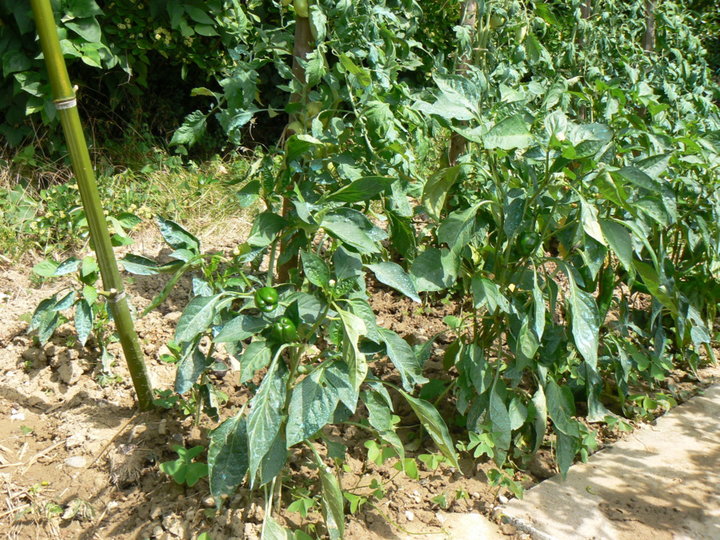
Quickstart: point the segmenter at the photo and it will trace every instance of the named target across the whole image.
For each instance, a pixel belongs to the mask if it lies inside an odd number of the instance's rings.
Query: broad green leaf
[[[416,257],[411,267],[410,272],[415,283],[416,290],[420,292],[431,291],[440,291],[451,287],[457,278],[457,272],[451,260],[454,256],[449,250],[445,248],[441,249],[429,247]]]
[[[522,149],[528,147],[532,144],[533,139],[524,120],[518,115],[507,118],[498,123],[489,130],[483,137],[484,145],[486,149],[493,149],[498,148],[506,150],[510,150],[518,148]]]
[[[217,305],[224,295],[221,294],[209,297],[197,297],[192,299],[185,309],[177,324],[175,334],[175,341],[179,343],[192,341],[195,337],[209,329],[212,323]]]
[[[422,375],[422,366],[419,362],[412,347],[394,331],[380,327],[379,330],[380,335],[386,346],[387,354],[401,376],[403,388],[408,391],[412,391],[415,385],[427,383],[428,379]]]
[[[61,319],[58,311],[54,309],[57,303],[57,296],[55,295],[52,297],[41,301],[32,316],[28,331],[33,331],[37,330],[38,334],[38,339],[41,345],[44,345],[52,336],[55,330],[60,325]]]
[[[239,315],[224,324],[218,334],[215,336],[214,341],[218,343],[235,342],[244,340],[257,334],[268,326],[269,322],[262,318],[245,315]]]
[[[545,388],[547,411],[556,429],[560,432],[572,437],[579,437],[579,429],[577,423],[571,418],[572,413],[560,388],[554,380],[549,377]]]
[[[577,443],[577,439],[560,432],[556,433],[556,443],[555,447],[557,464],[564,479],[568,471],[573,462],[576,453]]]
[[[493,314],[499,308],[501,312],[510,313],[510,305],[506,297],[500,291],[498,285],[488,279],[476,274],[472,279],[471,285],[473,293],[474,307],[477,309],[481,307],[486,307],[489,313]]]
[[[197,238],[175,222],[158,216],[156,219],[162,236],[167,243],[174,249],[186,249],[196,254],[200,253],[200,242]]]
[[[357,407],[359,393],[357,389],[353,387],[350,381],[348,366],[343,362],[334,362],[324,370],[324,375],[325,381],[333,387],[340,401],[347,409],[350,413],[354,413]]]
[[[367,361],[364,354],[360,352],[358,345],[360,337],[367,334],[366,326],[362,319],[350,311],[346,311],[338,308],[337,311],[341,319],[343,330],[343,356],[348,366],[350,383],[357,391],[367,375],[368,370]]]
[[[244,410],[224,422],[210,433],[210,443],[208,451],[208,459],[210,490],[216,502],[216,506],[220,505],[223,497],[231,495],[242,482],[248,468],[249,453],[247,431],[247,421]]]
[[[317,459],[318,470],[320,475],[322,490],[322,505],[323,515],[330,540],[341,540],[344,536],[344,500],[338,478],[330,468],[325,465],[319,457]]]
[[[602,245],[606,246],[607,244],[602,231],[598,218],[597,208],[587,202],[584,198],[580,197],[581,207],[581,219],[584,231],[592,238]]]
[[[277,358],[271,366],[264,378],[257,392],[250,402],[250,411],[247,429],[248,434],[249,462],[248,466],[251,482],[251,486],[255,484],[255,478],[262,461],[271,449],[281,429],[283,421],[283,411],[286,399],[286,387],[287,371],[281,358]]]
[[[376,240],[384,239],[373,229],[376,229],[367,218],[357,211],[346,208],[333,211],[325,215],[320,224],[321,227],[348,245],[358,250],[362,253],[375,253],[379,252],[379,247]]]
[[[415,257],[416,251],[416,242],[415,233],[410,219],[403,217],[392,211],[386,210],[390,222],[391,238],[391,243],[398,252],[407,259],[411,260]]]
[[[272,350],[269,344],[264,340],[258,340],[250,343],[243,352],[239,359],[241,366],[241,374],[239,380],[240,385],[252,379],[257,371],[264,368],[269,365],[272,359]]]
[[[439,221],[441,219],[442,211],[445,205],[446,199],[452,187],[458,180],[462,168],[458,165],[439,171],[426,181],[423,189],[422,200],[422,204],[427,210],[431,217]]]
[[[62,262],[57,268],[53,276],[60,276],[70,274],[76,272],[79,268],[81,264],[80,260],[74,257],[71,257]]]
[[[597,366],[597,356],[599,341],[599,329],[600,325],[598,308],[593,296],[579,288],[571,276],[571,283],[570,294],[568,299],[572,316],[571,324],[573,339],[578,350],[584,359],[594,370]]]
[[[177,366],[174,387],[175,392],[179,394],[183,394],[189,391],[207,367],[207,360],[205,356],[199,349],[196,343],[187,348]]]
[[[324,380],[322,369],[317,369],[309,376],[305,378],[293,389],[289,406],[286,430],[287,447],[292,446],[312,436],[331,421],[339,399],[336,390]]]
[[[333,202],[343,202],[354,203],[374,199],[381,193],[388,191],[397,179],[391,177],[370,176],[358,178],[351,183],[324,197],[326,201]]]
[[[404,396],[415,413],[418,417],[422,425],[431,437],[442,454],[449,460],[452,465],[458,469],[460,468],[454,448],[453,442],[446,425],[440,414],[434,406],[425,400],[415,398],[401,390],[402,395]]]
[[[51,260],[46,259],[37,264],[33,267],[32,271],[36,274],[43,277],[53,277],[59,266],[59,264]]]
[[[416,290],[413,282],[409,275],[405,272],[401,266],[392,262],[381,262],[379,263],[366,265],[375,275],[378,281],[395,289],[408,297],[419,304],[421,301]]]
[[[287,225],[287,221],[280,216],[271,212],[264,212],[255,217],[247,242],[250,246],[259,247],[265,247],[272,243],[278,233]]]
[[[175,132],[170,142],[170,146],[179,145],[186,145],[191,146],[200,140],[204,136],[207,126],[207,120],[208,116],[199,109],[187,115],[183,123]]]
[[[96,43],[100,41],[102,37],[102,33],[101,28],[97,20],[93,17],[91,18],[85,18],[66,22],[64,27],[68,28],[90,43]]]
[[[93,313],[91,307],[85,299],[81,299],[76,305],[75,316],[75,325],[78,337],[78,340],[82,346],[85,346],[92,330]]]
[[[326,291],[329,287],[330,275],[330,270],[326,263],[318,256],[311,252],[301,251],[301,258],[304,273],[310,283]]]
[[[492,388],[490,395],[488,414],[492,428],[493,440],[495,444],[495,453],[494,458],[499,467],[503,465],[510,447],[511,439],[511,422],[508,410],[498,390],[498,381]]]
[[[53,309],[56,311],[62,311],[68,309],[74,305],[77,295],[74,290],[69,292],[62,298],[56,303]]]
[[[281,525],[270,515],[266,515],[264,518],[260,540],[294,540],[293,535],[290,531]]]
[[[392,420],[392,411],[390,407],[383,397],[378,392],[372,391],[363,391],[363,401],[368,411],[368,423],[377,431],[381,438],[388,442],[396,451],[402,460],[405,456],[403,444],[396,432]]]
[[[625,269],[632,272],[633,266],[633,256],[632,239],[630,233],[626,227],[615,221],[602,219],[604,220],[600,220],[600,225],[608,245],[618,258]]]

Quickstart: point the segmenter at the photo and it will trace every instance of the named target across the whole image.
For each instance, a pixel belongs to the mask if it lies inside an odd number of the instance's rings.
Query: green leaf
[[[578,287],[571,275],[569,275],[571,283],[569,301],[572,317],[572,333],[575,344],[579,352],[592,369],[597,369],[597,354],[599,342],[599,330],[600,324],[598,308],[594,297]]]
[[[378,281],[395,289],[408,297],[418,303],[422,303],[416,290],[413,282],[409,275],[405,272],[401,266],[392,262],[381,262],[378,263],[366,265],[375,275]]]
[[[54,274],[55,277],[73,273],[77,271],[81,265],[81,261],[75,257],[71,257],[61,263],[57,268]]]
[[[336,210],[325,215],[319,225],[332,235],[337,237],[346,244],[356,249],[362,253],[376,253],[380,250],[376,240],[384,239],[381,234],[374,230],[375,228],[365,216],[358,212],[348,208]]]
[[[208,452],[208,458],[210,490],[216,501],[216,506],[220,505],[223,497],[231,495],[242,482],[248,468],[249,458],[249,452],[247,430],[247,421],[242,411],[233,417],[227,420],[210,433],[210,444]]]
[[[66,16],[73,18],[81,18],[92,17],[103,14],[103,12],[95,1],[96,0],[68,0],[64,6],[66,10]]]
[[[183,123],[175,132],[170,142],[170,146],[183,145],[191,146],[200,140],[205,134],[207,126],[207,120],[208,116],[200,110],[197,110],[192,113],[187,115]]]
[[[341,309],[337,309],[338,315],[340,316],[343,327],[343,357],[348,366],[350,384],[357,391],[367,375],[368,370],[367,361],[364,354],[360,352],[358,344],[360,337],[367,334],[366,326],[362,319],[353,313]]]
[[[279,357],[272,365],[265,376],[257,392],[250,402],[251,409],[248,419],[249,471],[251,482],[251,486],[255,484],[255,477],[263,459],[273,447],[275,440],[281,429],[283,421],[283,411],[286,399],[286,388],[287,370]]]
[[[401,376],[403,388],[408,391],[412,391],[414,386],[428,382],[427,378],[423,376],[422,371],[423,366],[419,363],[414,351],[411,346],[394,331],[380,327],[379,329],[380,336],[385,344],[388,356],[398,370]]]
[[[53,261],[49,260],[44,260],[35,265],[32,270],[34,274],[44,277],[54,277],[55,273],[59,266],[59,264]]]
[[[488,414],[492,428],[493,440],[495,444],[495,452],[494,459],[499,466],[503,465],[510,447],[511,439],[511,422],[508,410],[498,390],[498,386],[502,382],[496,382],[493,386],[490,395]]]
[[[486,278],[481,277],[481,275],[477,274],[472,278],[471,285],[473,293],[474,307],[478,309],[485,306],[491,315],[499,308],[501,312],[510,313],[510,305],[507,299],[501,292],[497,284]]]
[[[484,145],[486,149],[493,149],[498,148],[506,150],[510,150],[518,148],[522,149],[528,147],[532,144],[533,140],[525,122],[518,114],[505,119],[493,126],[483,137]]]
[[[457,273],[451,262],[453,255],[449,250],[429,247],[417,256],[413,262],[410,271],[415,283],[416,290],[420,292],[431,291],[440,291],[449,288],[454,283],[457,278]]]
[[[325,262],[318,256],[311,252],[300,251],[301,258],[304,273],[309,282],[325,291],[329,288],[330,270]]]
[[[461,170],[461,166],[457,165],[440,171],[433,175],[424,185],[421,202],[427,210],[431,217],[439,221],[444,207],[446,199],[452,187],[458,180]]]
[[[430,403],[424,400],[415,398],[401,390],[402,395],[404,396],[415,413],[418,417],[422,425],[431,437],[443,455],[449,460],[452,465],[458,469],[460,468],[454,448],[453,442],[446,425],[437,409]]]
[[[598,215],[597,210],[594,206],[589,204],[584,198],[580,197],[581,207],[581,219],[584,231],[592,238],[605,247],[607,244],[602,229],[598,220]]]
[[[221,293],[217,295],[208,297],[196,297],[192,299],[185,309],[178,321],[175,333],[175,341],[179,343],[191,341],[200,334],[208,330],[212,324],[218,302],[224,297]]]
[[[218,334],[215,336],[214,341],[218,343],[237,342],[247,339],[257,334],[268,326],[269,322],[262,318],[245,315],[239,315],[224,324]]]
[[[378,431],[379,436],[393,447],[401,459],[405,457],[404,447],[401,440],[395,431],[392,419],[392,411],[389,406],[381,395],[374,391],[365,391],[363,394],[363,401],[368,411],[368,422],[374,429]]]
[[[263,522],[260,540],[294,540],[292,533],[281,525],[270,515],[266,515]]]
[[[75,316],[75,325],[79,342],[83,347],[86,344],[92,330],[93,313],[91,307],[85,299],[81,299],[76,305]]]
[[[333,473],[331,469],[324,464],[320,457],[316,455],[316,460],[321,481],[322,491],[322,505],[323,515],[330,540],[341,540],[344,535],[344,501],[341,488],[337,476]]]
[[[85,18],[66,22],[65,27],[71,30],[90,43],[96,43],[100,42],[102,35],[101,27],[96,19],[93,17],[91,18]]]
[[[258,340],[250,343],[240,357],[241,369],[241,374],[239,380],[240,385],[252,379],[257,371],[264,368],[269,365],[272,359],[272,349],[265,340]]]
[[[560,432],[556,433],[556,443],[555,447],[557,463],[563,478],[565,478],[568,471],[574,460],[574,457],[576,453],[577,439]]]
[[[632,272],[633,266],[633,252],[631,235],[627,228],[615,221],[602,219],[600,222],[600,226],[610,248],[618,258],[626,270]]]
[[[199,349],[197,344],[192,344],[185,352],[177,366],[174,388],[175,392],[179,394],[184,394],[190,390],[203,372],[207,367],[207,361],[205,356]]]
[[[553,379],[549,379],[546,384],[545,388],[547,409],[549,415],[557,431],[573,437],[579,437],[579,429],[577,423],[571,418],[572,412],[561,389]]]
[[[293,390],[289,406],[286,430],[287,447],[309,438],[330,422],[339,401],[339,397],[333,386],[327,384],[324,380],[322,369],[317,369],[309,376],[303,379]]]
[[[370,200],[375,198],[381,193],[387,192],[391,187],[396,178],[376,176],[360,177],[351,183],[326,196],[325,200],[329,202],[345,202],[352,203]]]
[[[255,218],[247,243],[252,246],[257,247],[265,247],[272,243],[278,233],[287,225],[287,221],[280,216],[271,212],[263,212]]]
[[[156,218],[160,232],[167,244],[176,250],[181,249],[186,249],[196,254],[200,254],[200,241],[193,235],[178,224],[173,221],[158,216]]]

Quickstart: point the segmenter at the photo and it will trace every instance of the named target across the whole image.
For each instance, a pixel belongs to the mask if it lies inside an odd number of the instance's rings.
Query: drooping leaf
[[[386,346],[387,354],[393,364],[398,370],[401,376],[403,388],[408,391],[412,391],[415,385],[427,383],[428,379],[422,375],[422,366],[419,362],[412,347],[394,331],[380,327],[379,330],[380,336]]]
[[[251,409],[248,418],[247,431],[248,435],[249,457],[248,467],[252,486],[255,484],[255,477],[263,459],[271,449],[281,429],[283,421],[283,411],[285,404],[287,371],[282,360],[278,358],[271,366],[264,378],[257,392],[250,402]]]
[[[392,262],[382,262],[378,263],[366,265],[375,275],[378,281],[395,289],[408,297],[412,300],[419,303],[421,302],[412,280],[409,275],[405,272],[401,266]]]
[[[301,251],[301,258],[304,273],[310,283],[324,290],[328,289],[331,274],[327,264],[318,256],[311,252]]]
[[[167,243],[176,250],[181,249],[185,249],[197,254],[200,252],[200,242],[197,238],[175,222],[158,216],[156,219],[162,236]]]
[[[218,343],[236,342],[247,339],[257,334],[269,325],[268,321],[262,318],[245,315],[239,315],[224,324],[219,333],[215,336],[214,341]]]
[[[243,411],[228,419],[210,433],[210,444],[208,452],[208,459],[210,490],[216,501],[217,506],[221,505],[222,498],[233,494],[235,490],[242,482],[247,472],[249,460],[249,453],[247,431],[247,420]]]
[[[339,399],[337,392],[334,387],[325,382],[322,369],[317,369],[309,376],[303,379],[293,390],[290,400],[286,430],[287,445],[289,447],[310,437],[331,421]]]
[[[495,453],[494,458],[499,467],[503,465],[510,447],[511,439],[511,422],[508,410],[498,390],[499,382],[493,385],[490,395],[488,414],[492,428],[493,440],[495,444]]]
[[[516,115],[507,118],[498,123],[489,130],[483,137],[483,142],[486,149],[490,149],[499,148],[505,150],[510,150],[518,148],[526,148],[532,144],[533,139],[524,121],[520,116]]]
[[[272,243],[278,233],[287,225],[287,221],[282,217],[271,212],[264,212],[255,217],[247,242],[250,246],[259,247],[265,247]]]
[[[216,308],[223,296],[222,293],[214,296],[193,298],[187,306],[177,323],[175,334],[175,341],[180,343],[192,341],[195,337],[209,329],[212,323]]]
[[[75,325],[79,343],[84,347],[92,330],[93,313],[91,307],[85,299],[81,299],[76,305],[75,316]]]
[[[571,325],[573,338],[576,346],[578,350],[586,362],[595,370],[597,366],[597,354],[599,342],[599,329],[600,325],[598,308],[593,296],[579,288],[572,277],[569,300],[572,317]]]
[[[176,393],[183,394],[189,391],[206,368],[207,364],[206,357],[199,349],[197,344],[192,344],[184,353],[177,366],[174,388]]]
[[[370,176],[358,178],[349,184],[326,196],[325,200],[331,202],[343,202],[354,203],[374,199],[380,194],[388,191],[397,179],[392,177]]]
[[[338,309],[338,315],[340,316],[343,328],[343,356],[348,366],[350,384],[357,390],[365,379],[368,371],[367,360],[365,356],[359,349],[359,338],[367,334],[366,326],[362,319],[353,313],[345,310]]]
[[[441,452],[450,462],[455,467],[460,469],[456,454],[454,449],[454,445],[446,424],[437,410],[432,404],[424,400],[412,397],[408,393],[401,391],[402,394],[408,402],[420,421],[422,425],[431,437]]]

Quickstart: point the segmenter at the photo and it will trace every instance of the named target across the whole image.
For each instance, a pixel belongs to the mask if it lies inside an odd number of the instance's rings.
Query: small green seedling
[[[171,476],[176,483],[190,487],[194,486],[200,479],[208,475],[208,467],[206,463],[193,462],[193,460],[206,449],[202,446],[198,445],[190,449],[186,449],[176,444],[173,449],[179,456],[177,460],[165,462],[160,465],[161,471]]]

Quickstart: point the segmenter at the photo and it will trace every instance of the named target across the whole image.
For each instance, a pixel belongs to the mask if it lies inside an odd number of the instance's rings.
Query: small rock
[[[178,515],[174,514],[168,514],[163,517],[162,522],[163,528],[168,532],[174,536],[184,538],[186,534],[185,526],[182,520]]]
[[[211,508],[215,506],[215,499],[210,496],[203,499],[203,506],[206,508]]]
[[[161,507],[157,506],[151,510],[150,517],[153,521],[159,518],[162,512],[162,511]]]
[[[164,533],[163,528],[159,525],[158,525],[153,528],[152,537],[157,539],[161,538]]]
[[[510,524],[507,523],[500,525],[500,529],[503,534],[506,535],[511,536],[509,535],[514,535],[518,532],[517,531],[516,527]]]
[[[414,520],[415,516],[413,512],[409,510],[408,510],[404,512],[405,518],[410,522]]]
[[[78,447],[85,443],[86,438],[84,433],[80,432],[72,435],[67,439],[65,444],[67,451]]]
[[[503,495],[501,493],[499,496],[498,494],[498,499],[501,504],[505,504],[509,502],[509,499]]]
[[[157,431],[159,435],[165,435],[167,432],[167,421],[166,419],[162,419],[158,424],[158,426]]]
[[[165,320],[171,323],[177,322],[182,314],[182,312],[178,311],[174,311],[168,313],[164,316]]]
[[[11,410],[10,419],[16,421],[24,421],[26,418],[25,413],[17,409],[13,408]]]
[[[445,515],[439,512],[435,514],[435,517],[436,519],[441,526],[447,521],[447,519]]]
[[[22,352],[22,358],[27,362],[31,363],[33,368],[40,368],[45,366],[46,362],[46,356],[45,351],[37,347],[33,347]]]
[[[46,346],[44,350],[46,357],[50,358],[56,356],[57,352],[57,347],[53,344],[51,343],[47,345]]]
[[[81,377],[84,372],[82,368],[75,362],[65,362],[59,366],[57,372],[59,377],[61,381],[68,385],[72,385],[79,381]]]
[[[82,468],[86,467],[87,461],[84,456],[73,456],[65,459],[64,462],[67,466],[75,468]]]
[[[470,494],[471,498],[476,500],[481,498],[479,497],[481,497],[479,492],[474,492]]]

